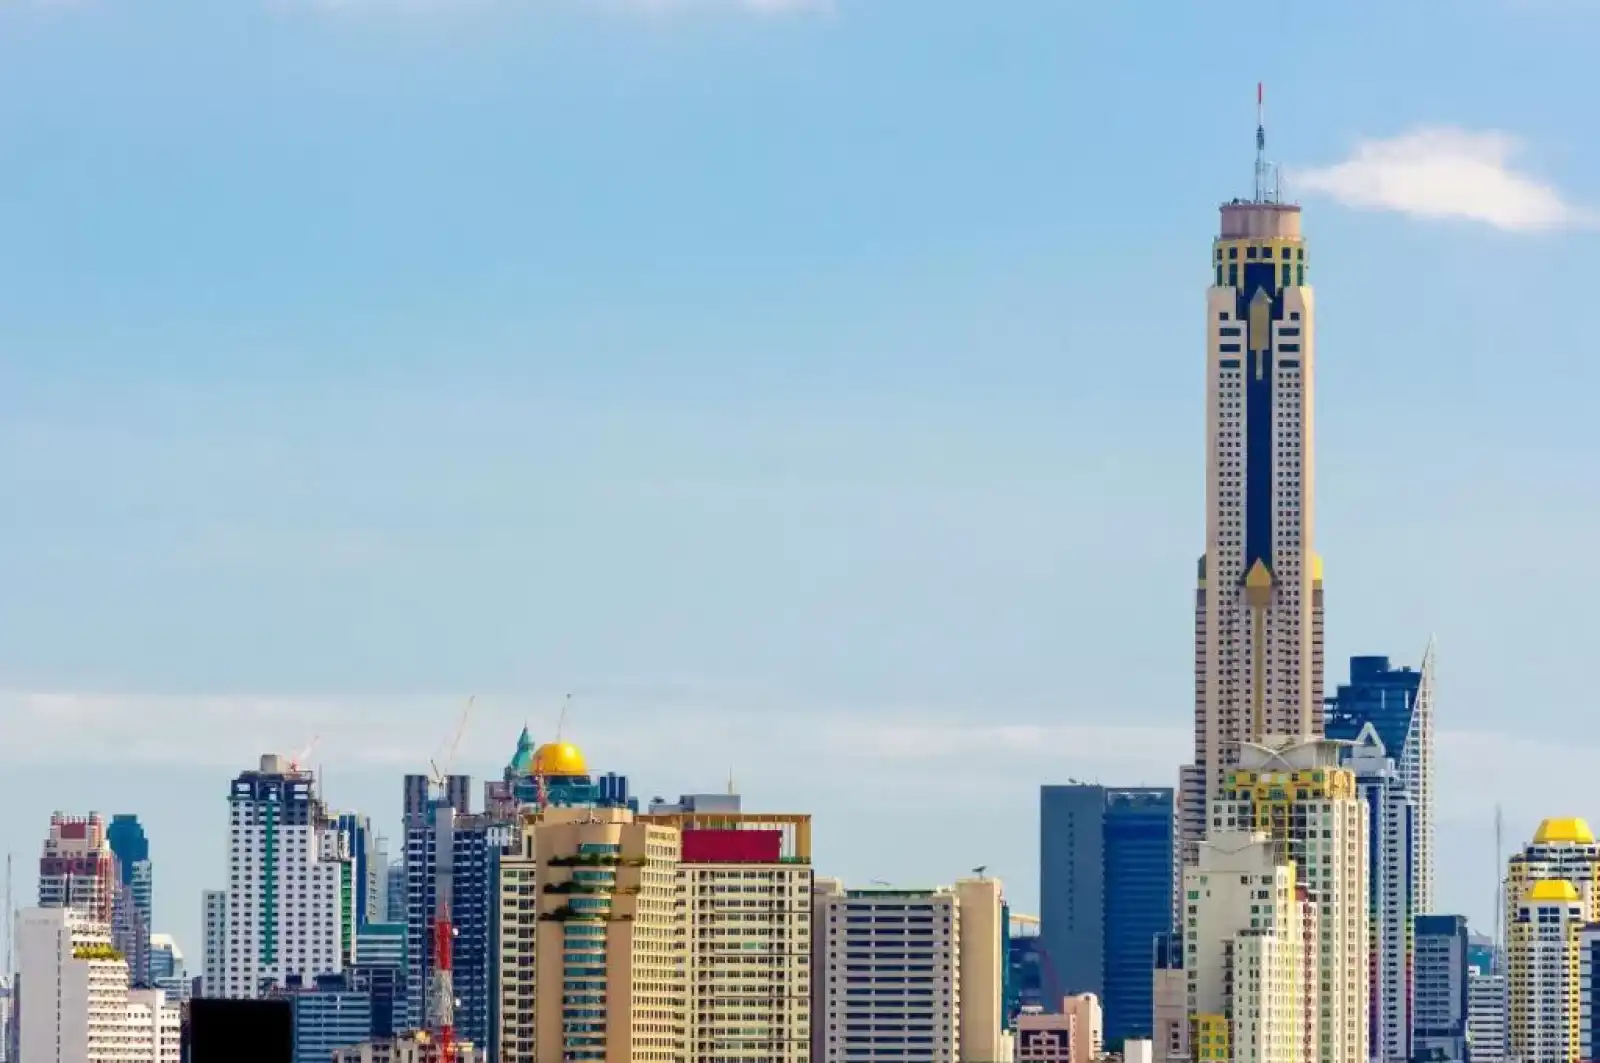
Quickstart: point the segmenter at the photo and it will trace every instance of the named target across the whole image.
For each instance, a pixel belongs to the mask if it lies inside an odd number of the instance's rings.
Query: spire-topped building
[[[1310,740],[1323,734],[1323,569],[1314,549],[1313,382],[1314,305],[1299,206],[1280,202],[1265,157],[1265,123],[1258,117],[1255,193],[1251,199],[1223,203],[1212,255],[1212,284],[1207,292],[1206,429],[1207,518],[1205,554],[1199,559],[1196,597],[1194,761],[1181,772],[1181,858],[1191,865],[1209,822],[1207,807],[1238,760],[1240,743],[1276,735]]]

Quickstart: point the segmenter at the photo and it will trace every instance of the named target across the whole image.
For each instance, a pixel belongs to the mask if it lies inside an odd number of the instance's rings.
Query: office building
[[[1433,702],[1435,650],[1431,642],[1424,654],[1420,670],[1392,667],[1389,658],[1380,656],[1353,657],[1350,662],[1350,683],[1339,686],[1326,708],[1325,730],[1327,738],[1355,742],[1368,724],[1375,730],[1385,752],[1394,760],[1401,787],[1408,793],[1414,812],[1414,902],[1416,912],[1435,911],[1433,886],[1434,808],[1434,715]]]
[[[1467,1063],[1469,1011],[1468,990],[1468,930],[1466,917],[1457,915],[1420,915],[1415,917],[1415,952],[1412,1045],[1413,1058],[1436,1063]]]
[[[355,942],[358,930],[368,922],[382,922],[387,863],[379,856],[379,840],[368,816],[348,812],[337,815],[337,828],[343,836],[342,847],[350,856],[343,866],[345,881],[341,887],[347,899],[340,936],[346,965],[354,962]]]
[[[669,826],[639,821],[627,808],[551,806],[539,810],[523,824],[517,848],[502,858],[500,937],[501,988],[499,1058],[502,1063],[628,1059],[644,1063],[675,1063],[682,1055],[686,1021],[687,942],[678,910],[677,866],[680,854],[680,832]]]
[[[1025,1011],[1036,1013],[1044,1011],[1047,1001],[1044,988],[1046,978],[1042,943],[1037,920],[1026,926],[1018,925],[1017,916],[1012,914],[1012,930],[1007,942],[1007,960],[1008,968],[1006,986],[1008,998],[1006,1008],[1008,1027],[1014,1029],[1017,1018]]]
[[[1574,1063],[1579,1057],[1579,932],[1585,924],[1587,903],[1572,881],[1543,879],[1532,882],[1508,915],[1508,1058],[1525,1063]]]
[[[344,968],[345,893],[350,855],[336,821],[317,794],[315,777],[277,754],[265,754],[258,770],[245,771],[232,781],[229,794],[229,883],[220,913],[223,955],[221,996],[252,1000],[271,987],[285,985],[292,974],[308,982],[323,974],[339,974]],[[207,897],[208,924],[216,902]]]
[[[1470,931],[1468,945],[1468,965],[1486,973],[1502,971],[1504,966],[1500,948],[1497,947],[1493,939],[1485,935]]]
[[[1472,1063],[1506,1063],[1508,1046],[1508,1007],[1507,976],[1496,970],[1473,967],[1468,970],[1468,1026],[1469,1056]]]
[[[1368,845],[1367,889],[1368,975],[1368,1024],[1375,1059],[1405,1061],[1412,1059],[1413,934],[1416,858],[1416,807],[1403,777],[1387,752],[1373,722],[1364,723],[1352,746],[1344,752],[1344,765],[1354,774],[1357,792],[1365,810]]]
[[[402,858],[388,865],[385,874],[385,916],[383,921],[394,923],[405,923],[407,916],[406,894],[407,882],[403,853]]]
[[[117,862],[119,883],[118,898],[124,911],[116,913],[117,944],[128,957],[135,984],[151,984],[150,957],[150,941],[153,913],[153,867],[148,839],[136,815],[116,814],[107,829],[107,839]]]
[[[1282,844],[1298,870],[1297,883],[1317,909],[1318,941],[1318,1055],[1319,1063],[1367,1063],[1369,1034],[1368,832],[1366,804],[1358,793],[1353,771],[1341,765],[1342,744],[1331,741],[1278,738],[1240,746],[1240,766],[1232,771],[1214,807],[1213,831],[1261,831]]]
[[[737,794],[684,796],[676,804],[656,803],[638,820],[678,831],[680,854],[675,873],[687,944],[686,1054],[698,1063],[804,1063],[810,1056],[812,914],[811,816],[744,812]]]
[[[1578,996],[1577,1005],[1578,1035],[1577,1058],[1586,1062],[1600,1058],[1600,924],[1591,923],[1579,929],[1577,940],[1578,966],[1577,970]]]
[[[861,1063],[889,1058],[912,1058],[929,1063],[960,1063],[1003,1059],[1013,1051],[1003,1012],[1003,899],[999,881],[989,878],[960,879],[954,886],[925,889],[882,888],[846,889],[836,880],[818,879],[815,887],[814,1040],[813,1059],[819,1063]]]
[[[227,977],[227,890],[205,890],[202,895],[203,911],[203,960],[201,984],[201,997],[215,999],[224,997]]]
[[[79,910],[95,921],[109,926],[113,923],[117,890],[116,860],[107,838],[105,821],[97,812],[81,817],[56,812],[52,817],[39,864],[38,902],[41,908],[68,907]]]
[[[1152,1035],[1151,960],[1155,939],[1172,930],[1173,792],[1170,788],[1114,788],[1078,784],[1041,787],[1040,892],[1041,938],[1053,974],[1062,984],[1044,987],[1051,997],[1088,992],[1102,1001],[1108,1043]]]
[[[1264,130],[1258,125],[1254,196],[1223,204],[1212,250],[1212,285],[1207,293],[1206,428],[1206,550],[1198,562],[1195,600],[1194,757],[1180,774],[1180,861],[1191,865],[1212,821],[1207,808],[1223,788],[1227,772],[1237,765],[1240,743],[1271,735],[1317,738],[1323,734],[1323,570],[1315,550],[1313,452],[1314,308],[1300,206],[1280,202],[1264,157]]]
[[[180,1011],[158,990],[132,990],[126,960],[112,945],[111,926],[76,907],[39,907],[21,911],[17,929],[17,957],[23,994],[17,1041],[20,1059],[32,1063],[178,1063]]]
[[[1179,931],[1160,937],[1156,943],[1153,976],[1153,1023],[1152,1052],[1164,1063],[1191,1063],[1188,994],[1188,979],[1183,964],[1186,941],[1184,932]],[[1186,896],[1181,899],[1181,908],[1187,921],[1188,902]]]
[[[332,1058],[336,1050],[364,1043],[373,1038],[372,994],[354,985],[349,972],[333,975],[321,975],[308,984],[292,974],[283,988],[273,990],[273,995],[289,999],[292,1010],[294,1063],[324,1063]]]
[[[1091,1063],[1103,1054],[1102,1016],[1098,999],[1092,994],[1078,994],[1064,999],[1055,1014],[1032,1013],[1021,1016],[1018,1021],[1014,1057],[1017,1063]]]
[[[1323,1059],[1330,1054],[1321,1047],[1321,1015],[1316,1003],[1320,986],[1319,905],[1310,899],[1289,856],[1287,843],[1262,832],[1216,831],[1200,846],[1198,865],[1184,872],[1185,959],[1193,1059],[1231,1063],[1274,1063]]]
[[[191,997],[192,981],[187,971],[183,953],[171,935],[153,932],[150,936],[149,961],[149,981],[151,986],[164,991],[167,1000],[180,1004]]]

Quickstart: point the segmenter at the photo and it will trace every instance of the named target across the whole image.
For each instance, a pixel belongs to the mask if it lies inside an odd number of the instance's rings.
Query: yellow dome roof
[[[1571,882],[1564,880],[1543,880],[1533,883],[1523,900],[1530,902],[1546,902],[1550,901],[1567,902],[1580,900],[1578,892]]]
[[[540,746],[533,756],[529,774],[549,776],[586,776],[588,772],[585,758],[580,750],[572,744],[563,742],[554,742]]]
[[[1532,841],[1537,844],[1559,843],[1594,844],[1597,839],[1585,820],[1581,818],[1552,818],[1542,821]]]

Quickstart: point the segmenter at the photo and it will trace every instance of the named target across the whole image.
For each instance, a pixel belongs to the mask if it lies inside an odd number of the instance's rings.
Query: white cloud
[[[1390,139],[1362,141],[1347,160],[1327,167],[1293,171],[1289,175],[1291,190],[1324,195],[1356,209],[1393,211],[1427,219],[1458,218],[1481,222],[1506,231],[1533,232],[1588,226],[1595,222],[1595,214],[1572,204],[1553,186],[1512,166],[1520,145],[1516,139],[1500,132],[1477,132],[1443,127],[1419,129]]]

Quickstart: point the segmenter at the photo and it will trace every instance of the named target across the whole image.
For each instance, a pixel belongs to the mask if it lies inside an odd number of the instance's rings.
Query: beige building
[[[817,880],[814,917],[816,952],[814,961],[813,1060],[817,1063],[860,1063],[887,1058],[879,1050],[912,1051],[919,1063],[1004,1063],[1012,1058],[1013,1047],[1003,1012],[1004,927],[1002,887],[996,878],[974,878],[959,880],[953,887],[916,890],[894,888],[846,889],[836,879]]]
[[[412,1031],[397,1036],[337,1050],[332,1054],[332,1063],[444,1063],[440,1047],[427,1031]],[[485,1053],[468,1042],[456,1042],[452,1047],[450,1063],[484,1063]]]
[[[1064,998],[1059,1014],[1024,1013],[1018,1017],[1014,1053],[1016,1063],[1091,1063],[1103,1054],[1103,1014],[1098,998],[1093,994],[1085,993]]]
[[[746,813],[738,810],[738,797],[717,795],[717,801],[686,796],[676,806],[656,806],[640,820],[675,830],[680,838],[677,884],[686,950],[686,1059],[699,1063],[802,1063],[809,1058],[811,1039],[811,824],[809,815]]]
[[[1531,842],[1507,863],[1507,965],[1506,978],[1507,1034],[1510,1060],[1564,1063],[1580,1059],[1579,933],[1585,925],[1596,921],[1600,899],[1600,847],[1586,821],[1575,818],[1543,820]]]
[[[1284,737],[1240,744],[1238,767],[1230,772],[1212,810],[1212,832],[1261,832],[1280,843],[1297,869],[1296,885],[1317,907],[1317,1051],[1312,1058],[1320,1063],[1367,1063],[1369,1026],[1368,888],[1367,807],[1359,795],[1353,773],[1339,764],[1341,744],[1330,740]]]
[[[1185,872],[1183,903],[1185,953],[1193,1058],[1201,1063],[1311,1063],[1318,1058],[1316,906],[1308,901],[1283,843],[1262,832],[1219,831],[1200,845],[1198,866]]]
[[[655,805],[646,815],[609,807],[549,806],[524,813],[519,847],[501,861],[501,1060],[505,1063],[599,1063],[802,1063],[811,1051],[811,885],[810,816],[743,813],[734,794]]]

